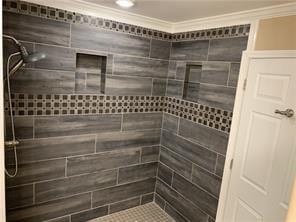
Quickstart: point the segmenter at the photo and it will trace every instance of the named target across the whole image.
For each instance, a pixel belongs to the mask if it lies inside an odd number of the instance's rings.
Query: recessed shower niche
[[[198,102],[199,97],[198,96],[199,92],[200,82],[202,70],[202,65],[200,64],[187,64],[186,67],[185,78],[183,90],[183,99],[190,101],[197,102]]]
[[[81,53],[77,53],[76,56],[76,61],[75,84],[75,92],[78,93],[104,94],[105,92],[106,70],[107,58],[106,56],[86,54]]]

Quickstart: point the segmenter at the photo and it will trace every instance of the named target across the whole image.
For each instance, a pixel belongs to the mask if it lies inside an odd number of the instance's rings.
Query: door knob
[[[275,113],[278,114],[283,115],[289,118],[293,117],[294,113],[295,112],[291,109],[287,109],[283,111],[281,111],[277,109],[276,108]]]

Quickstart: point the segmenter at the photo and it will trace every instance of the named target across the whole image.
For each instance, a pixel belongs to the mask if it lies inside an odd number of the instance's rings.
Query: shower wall
[[[215,218],[230,126],[241,55],[246,46],[249,26],[245,25],[185,33],[171,34],[158,31],[19,1],[4,1],[4,33],[12,35],[22,42],[30,52],[45,52],[48,58],[22,68],[12,78],[12,97],[17,137],[20,141],[18,148],[19,173],[16,178],[6,178],[7,221],[36,221],[75,222],[84,221],[150,202],[154,201],[177,221],[197,221],[212,222]],[[6,149],[6,167],[10,170],[15,169],[12,149]],[[5,42],[4,57],[18,49]],[[7,115],[7,137],[10,138],[10,121]]]
[[[170,57],[170,61],[168,73],[168,82],[166,94],[161,141],[160,158],[156,188],[155,201],[178,221],[214,221],[216,215],[229,133],[241,58],[242,52],[247,46],[247,37],[229,38],[192,41],[173,42]],[[183,99],[186,86],[189,98]]]

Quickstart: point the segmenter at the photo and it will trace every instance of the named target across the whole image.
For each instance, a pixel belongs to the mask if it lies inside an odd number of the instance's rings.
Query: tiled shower
[[[21,141],[17,148],[19,171],[15,178],[6,178],[7,221],[41,222],[40,221],[70,222],[86,221],[148,203],[154,202],[176,221],[209,222],[215,221],[230,126],[242,51],[246,49],[250,25],[243,25],[183,33],[171,34],[76,13],[18,1],[4,1],[4,33],[11,35],[20,40],[30,52],[45,52],[47,58],[20,69],[12,78],[12,98],[17,140]],[[9,171],[14,169],[13,151],[6,148],[6,167]],[[6,41],[4,47],[4,57],[16,50]],[[7,118],[7,133],[9,133],[9,118]],[[6,111],[8,116],[8,107],[6,102]]]

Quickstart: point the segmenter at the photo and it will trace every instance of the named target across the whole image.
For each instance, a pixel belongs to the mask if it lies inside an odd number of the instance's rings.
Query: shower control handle
[[[277,109],[276,108],[275,113],[278,114],[283,115],[289,118],[293,117],[294,116],[294,112],[293,109],[287,109],[283,111],[281,111]]]

